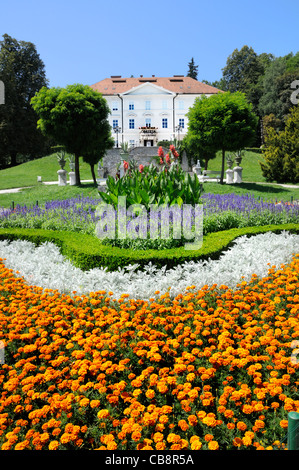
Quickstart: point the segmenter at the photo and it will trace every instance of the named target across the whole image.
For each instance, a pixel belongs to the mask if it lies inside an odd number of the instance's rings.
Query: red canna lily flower
[[[126,161],[125,160],[123,164],[124,170],[128,170],[129,166],[128,162]]]
[[[158,150],[158,156],[162,157],[163,159],[164,155],[164,152],[162,146],[160,146]]]
[[[142,173],[144,169],[144,167],[141,163],[139,166],[139,172]]]

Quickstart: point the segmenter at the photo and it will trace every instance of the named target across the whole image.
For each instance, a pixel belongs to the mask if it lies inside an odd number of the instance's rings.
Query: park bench
[[[207,170],[203,170],[202,175],[202,180],[204,181],[208,181],[212,179],[217,179],[217,182],[219,182],[221,177],[221,171],[215,171]]]

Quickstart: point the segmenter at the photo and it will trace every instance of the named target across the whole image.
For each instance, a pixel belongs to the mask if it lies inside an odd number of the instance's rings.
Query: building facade
[[[119,147],[122,143],[128,143],[130,147],[149,146],[156,146],[159,141],[176,139],[181,140],[187,132],[188,122],[187,114],[190,107],[194,104],[195,98],[205,95],[210,96],[221,91],[216,88],[193,79],[182,75],[176,75],[172,77],[157,77],[153,76],[149,78],[140,77],[123,78],[119,76],[112,76],[90,86],[101,93],[107,101],[111,111],[109,121],[112,128],[115,140],[115,146]]]

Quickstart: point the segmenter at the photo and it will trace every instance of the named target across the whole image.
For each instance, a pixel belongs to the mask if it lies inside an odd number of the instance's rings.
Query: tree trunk
[[[208,168],[208,163],[209,159],[207,157],[205,160],[205,165],[204,169],[207,170]]]
[[[224,176],[225,160],[225,151],[226,150],[222,149],[222,164],[221,173],[220,184],[223,184],[224,182]]]
[[[13,167],[17,165],[17,154],[18,153],[14,152],[10,154],[11,159],[10,164],[11,167]]]
[[[93,179],[95,186],[97,186],[96,175],[95,176],[94,164],[90,164],[91,171]]]
[[[75,154],[75,172],[76,186],[79,186],[81,183],[80,178],[79,161],[79,155],[77,154]]]

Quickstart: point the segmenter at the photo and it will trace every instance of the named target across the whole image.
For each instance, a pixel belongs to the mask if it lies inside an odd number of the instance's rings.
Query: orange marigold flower
[[[200,450],[202,448],[202,444],[198,439],[194,441],[191,444],[191,450]]]
[[[230,422],[228,423],[227,424],[227,429],[234,429],[235,428],[235,424]]]
[[[171,443],[171,442],[176,443],[180,441],[181,440],[180,436],[173,433],[170,433],[167,438],[167,441]]]
[[[234,446],[239,447],[243,444],[241,443],[243,443],[241,438],[237,437],[235,439],[234,437],[233,444]]]
[[[248,428],[247,427],[246,423],[245,423],[241,421],[240,420],[237,424],[237,429],[244,431]]]
[[[141,438],[141,433],[138,431],[134,431],[131,435],[132,440],[137,441],[139,441]]]
[[[48,447],[50,451],[51,450],[56,450],[59,446],[60,445],[58,441],[55,440],[50,442]]]
[[[183,431],[186,431],[189,427],[188,423],[184,420],[179,420],[178,425]]]
[[[261,429],[265,427],[265,423],[261,420],[256,420],[254,426],[255,424],[255,426],[257,429]]]
[[[246,436],[242,438],[242,441],[245,446],[248,446],[252,444],[252,439],[248,436]]]
[[[188,421],[190,425],[191,426],[195,426],[197,424],[198,420],[196,416],[194,415],[189,415],[188,417]]]
[[[106,409],[102,409],[104,410],[100,410],[97,414],[98,418],[100,419],[104,419],[108,417],[109,415],[109,411]]]
[[[155,391],[151,389],[149,389],[145,392],[147,393],[145,394],[147,398],[152,399],[155,397]]]
[[[288,420],[281,420],[280,422],[280,426],[285,429],[286,428],[288,427]]]
[[[166,443],[164,442],[160,442],[160,441],[156,443],[156,450],[165,450],[166,448]]]
[[[162,433],[158,432],[156,432],[153,437],[153,439],[155,443],[163,441],[164,437]]]
[[[219,449],[219,445],[217,441],[213,440],[209,442],[208,445],[209,450],[217,450]]]
[[[90,402],[90,406],[91,408],[95,408],[99,406],[100,406],[100,400],[91,400]]]

